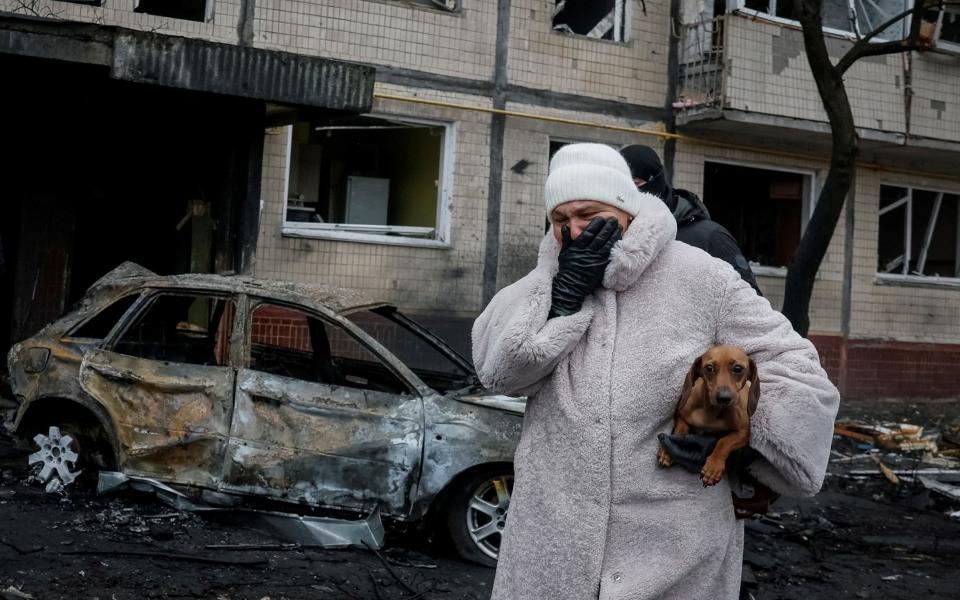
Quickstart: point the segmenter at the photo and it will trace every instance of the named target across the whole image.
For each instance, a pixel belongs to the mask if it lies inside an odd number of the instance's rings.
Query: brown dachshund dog
[[[755,363],[741,349],[731,346],[714,346],[693,362],[684,382],[681,395],[675,414],[673,433],[683,435],[690,433],[720,436],[715,446],[699,474],[705,487],[717,484],[723,477],[727,459],[734,450],[747,446],[750,438],[750,418],[756,410],[760,393],[759,377]],[[668,467],[674,463],[669,453],[661,447],[658,452],[658,461],[661,466]]]

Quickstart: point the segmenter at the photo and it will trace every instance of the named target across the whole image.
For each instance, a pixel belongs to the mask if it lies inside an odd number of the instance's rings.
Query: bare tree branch
[[[912,6],[910,8],[889,19],[859,39],[858,41],[844,57],[844,58],[857,50],[858,46],[862,46],[868,44],[872,39],[891,26],[904,19],[914,12],[915,8]],[[838,67],[841,65],[838,62]]]
[[[15,0],[13,8],[11,12],[17,14],[26,14],[34,17],[54,19],[60,19],[65,9],[54,10],[41,0]]]

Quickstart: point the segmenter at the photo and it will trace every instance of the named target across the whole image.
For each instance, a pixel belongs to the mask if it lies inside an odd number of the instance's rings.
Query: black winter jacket
[[[702,249],[711,255],[729,263],[758,294],[762,295],[748,262],[741,252],[735,239],[728,230],[711,219],[708,210],[696,194],[684,189],[671,189],[666,203],[673,213],[678,225],[677,240]]]

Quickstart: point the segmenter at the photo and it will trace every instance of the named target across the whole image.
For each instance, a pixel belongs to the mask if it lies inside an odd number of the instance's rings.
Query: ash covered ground
[[[367,550],[333,550],[297,547],[255,531],[177,511],[141,493],[99,497],[70,490],[65,495],[47,494],[40,485],[30,484],[25,452],[0,427],[0,598],[111,598],[314,599],[488,599],[494,571],[457,560],[442,545],[426,543],[423,534],[391,532],[380,557]],[[947,515],[960,507],[913,481],[894,485],[881,476],[840,477],[841,468],[834,466],[821,494],[812,500],[780,500],[766,518],[747,522],[745,587],[757,600],[863,598],[957,598],[960,580],[960,521]],[[869,422],[910,422],[935,432],[960,423],[960,402],[880,402],[845,403],[840,417]],[[849,439],[837,438],[833,448],[848,457],[868,450]]]

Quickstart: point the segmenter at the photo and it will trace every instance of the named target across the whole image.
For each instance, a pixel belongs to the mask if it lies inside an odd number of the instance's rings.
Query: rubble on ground
[[[910,423],[872,423],[859,420],[838,420],[835,426],[836,442],[832,451],[829,469],[829,475],[853,482],[862,482],[882,475],[893,486],[903,486],[909,491],[929,490],[940,497],[939,507],[947,517],[954,518],[960,506],[960,425],[948,425],[941,431],[925,430],[924,426]]]

